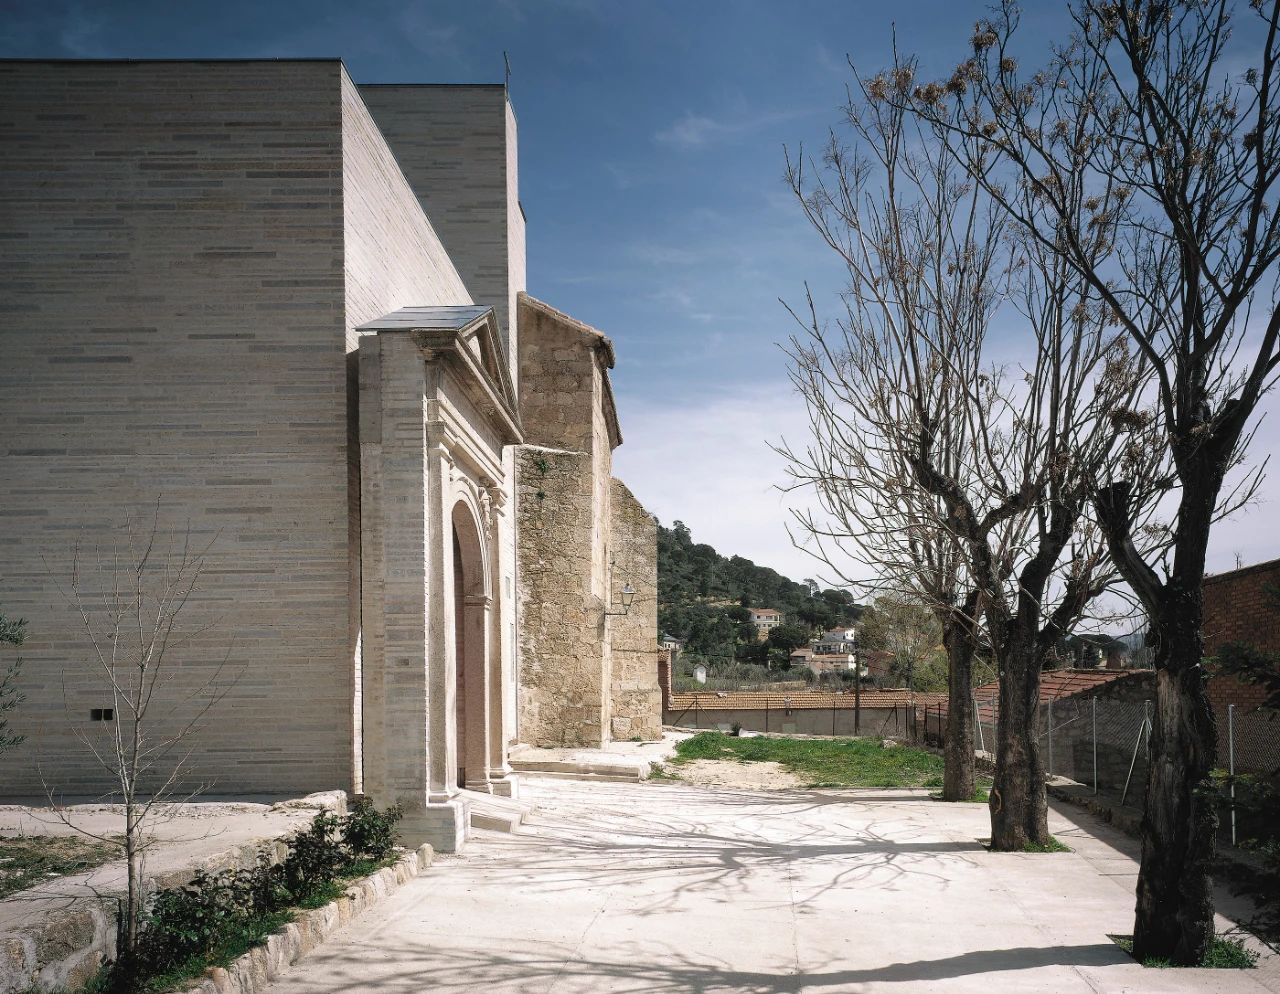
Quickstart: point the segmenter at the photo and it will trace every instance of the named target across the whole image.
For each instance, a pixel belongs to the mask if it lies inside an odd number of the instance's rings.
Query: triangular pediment
[[[407,332],[423,350],[451,359],[466,388],[475,394],[482,409],[488,408],[506,428],[502,433],[511,442],[519,442],[522,436],[515,390],[502,346],[494,308],[475,305],[405,307],[357,327],[357,333]]]
[[[477,360],[480,368],[489,379],[496,390],[513,412],[517,410],[517,399],[499,334],[495,313],[489,308],[484,317],[462,331],[460,335],[461,342]]]

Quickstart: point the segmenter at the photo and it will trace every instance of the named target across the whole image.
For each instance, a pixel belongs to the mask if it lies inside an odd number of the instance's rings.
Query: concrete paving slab
[[[272,989],[273,994],[419,991],[556,994],[716,992],[1016,992],[1280,991],[1275,955],[1256,971],[1157,971],[1137,966],[1107,938],[1107,931],[1127,932],[1132,926],[1132,854],[1125,842],[1098,835],[1084,813],[1053,811],[1051,829],[1077,851],[1066,854],[992,854],[977,841],[989,831],[984,807],[931,802],[923,792],[750,791],[665,784],[603,784],[532,778],[524,781],[522,798],[536,809],[516,834],[478,833],[465,855],[440,859],[435,867],[324,946]]]

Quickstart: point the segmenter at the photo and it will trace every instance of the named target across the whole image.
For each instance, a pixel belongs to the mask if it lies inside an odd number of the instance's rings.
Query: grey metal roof
[[[401,308],[357,327],[357,331],[417,330],[461,330],[485,315],[493,308],[477,305],[459,305],[455,306],[413,306]]]

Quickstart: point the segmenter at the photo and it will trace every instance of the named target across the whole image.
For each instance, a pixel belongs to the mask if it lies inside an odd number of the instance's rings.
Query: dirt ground
[[[791,789],[804,786],[804,780],[775,762],[757,762],[745,763],[734,761],[710,760],[703,759],[667,768],[685,782],[696,785],[762,789]]]

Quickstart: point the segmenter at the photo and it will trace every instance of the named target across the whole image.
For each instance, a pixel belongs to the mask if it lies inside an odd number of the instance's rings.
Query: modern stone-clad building
[[[522,340],[525,279],[525,220],[518,200],[516,122],[504,86],[357,86],[339,61],[0,61],[0,419],[0,611],[29,623],[15,729],[28,740],[6,758],[0,794],[98,795],[112,785],[93,748],[110,740],[111,721],[93,720],[112,704],[79,616],[65,598],[78,548],[78,583],[93,618],[136,552],[128,543],[155,522],[158,547],[208,547],[204,569],[179,626],[194,636],[172,647],[156,735],[179,727],[213,682],[223,697],[182,743],[187,780],[217,794],[292,793],[342,787],[406,805],[406,833],[454,850],[465,840],[470,792],[515,793],[506,752],[525,736],[521,648],[522,613],[539,611],[518,577],[516,460],[528,437],[527,413],[595,403],[608,392],[607,371],[590,399],[558,394],[558,367],[531,371]],[[650,734],[656,727],[656,620],[644,606],[655,586],[645,567],[650,518],[625,494],[612,555],[633,571],[638,605],[620,627],[619,667],[610,669],[610,640],[598,644],[617,734]],[[607,480],[585,498],[594,516],[626,490]],[[653,721],[633,715],[645,695],[653,684]]]

